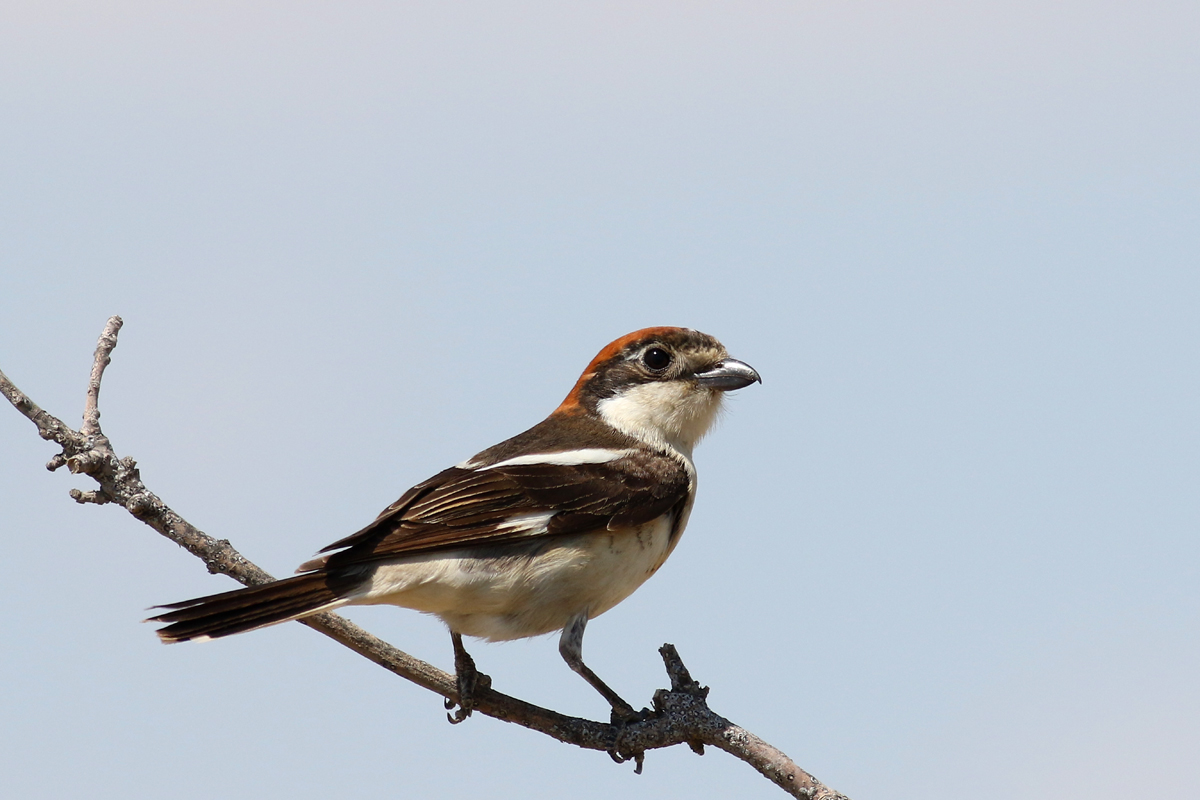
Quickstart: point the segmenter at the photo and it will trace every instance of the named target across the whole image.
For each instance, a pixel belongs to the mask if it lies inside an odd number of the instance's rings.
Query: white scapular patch
[[[626,449],[617,450],[604,448],[584,448],[564,452],[532,454],[519,456],[480,468],[484,470],[510,466],[543,464],[565,466],[570,465],[607,463],[624,457],[631,452]]]

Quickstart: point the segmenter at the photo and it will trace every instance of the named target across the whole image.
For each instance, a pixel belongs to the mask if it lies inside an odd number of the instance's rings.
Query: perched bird
[[[165,643],[222,637],[348,605],[391,604],[433,614],[448,624],[452,636],[460,703],[455,722],[470,715],[473,694],[482,677],[461,643],[463,634],[497,642],[561,631],[559,650],[566,663],[605,697],[618,720],[637,719],[635,711],[584,664],[581,645],[586,624],[630,595],[663,564],[678,542],[692,509],[697,482],[691,451],[713,424],[725,393],[762,380],[752,367],[731,357],[717,339],[689,328],[655,327],[633,332],[609,344],[590,362],[564,401],[542,423],[412,487],[367,527],[324,548],[320,556],[301,565],[296,577],[174,604],[151,621],[170,623],[157,633]]]

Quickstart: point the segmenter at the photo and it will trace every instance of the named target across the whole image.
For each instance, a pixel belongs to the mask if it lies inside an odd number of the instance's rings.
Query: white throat
[[[720,409],[723,396],[721,392],[698,388],[683,381],[669,381],[643,384],[632,387],[612,397],[601,400],[597,406],[598,412],[606,422],[622,432],[658,449],[668,449],[676,451],[690,463],[694,447],[712,426]]]

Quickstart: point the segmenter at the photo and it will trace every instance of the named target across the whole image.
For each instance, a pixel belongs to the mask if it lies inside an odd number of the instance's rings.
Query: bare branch
[[[64,446],[64,451],[69,445],[77,447],[82,436],[57,418],[41,409],[31,399],[18,389],[4,373],[0,370],[0,391],[19,412],[33,422],[42,438]],[[48,470],[54,471],[66,463],[65,455],[56,455],[47,465]]]
[[[660,649],[672,688],[654,693],[654,714],[644,721],[618,726],[559,714],[488,688],[478,688],[473,709],[483,714],[538,731],[565,743],[607,752],[618,761],[635,760],[639,773],[646,751],[685,743],[701,755],[705,744],[714,746],[743,760],[790,794],[811,800],[847,800],[802,770],[781,751],[709,709],[706,700],[709,691],[693,680],[672,644]],[[212,538],[182,518],[144,485],[133,458],[118,458],[100,426],[99,395],[101,382],[123,321],[114,316],[108,320],[97,346],[88,385],[82,428],[77,432],[37,406],[0,371],[0,391],[16,409],[35,424],[41,437],[61,445],[63,450],[46,465],[51,471],[66,464],[73,473],[90,475],[100,486],[92,491],[71,490],[71,495],[78,503],[118,503],[138,519],[203,561],[210,572],[225,574],[248,586],[270,582],[275,578],[242,556],[228,541]],[[458,699],[455,677],[390,645],[338,615],[328,612],[297,620],[399,676],[457,703]]]
[[[72,489],[69,494],[78,504],[86,504],[90,503],[100,505],[112,502],[110,498],[100,490],[93,490],[85,491],[76,489]]]
[[[87,388],[85,408],[80,433],[85,436],[93,436],[100,435],[99,393],[104,371],[111,361],[111,354],[117,343],[117,334],[124,323],[118,315],[109,318],[98,340]]]

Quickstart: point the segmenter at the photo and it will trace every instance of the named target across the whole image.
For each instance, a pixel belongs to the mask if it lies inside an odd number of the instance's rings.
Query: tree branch
[[[485,687],[476,690],[475,711],[543,733],[560,741],[589,749],[606,751],[617,761],[634,760],[640,773],[646,751],[685,743],[701,755],[705,744],[714,746],[744,761],[793,796],[815,800],[847,800],[795,765],[783,752],[710,710],[706,701],[708,689],[693,681],[673,645],[667,644],[660,649],[672,688],[658,690],[653,697],[654,715],[623,727],[559,714]],[[274,581],[272,576],[242,556],[228,541],[212,538],[182,518],[144,485],[133,458],[118,458],[100,426],[99,393],[104,371],[109,364],[123,320],[115,316],[109,319],[99,339],[87,387],[83,424],[78,432],[40,408],[0,371],[0,393],[36,426],[40,436],[63,447],[46,465],[52,472],[65,464],[73,473],[90,475],[100,486],[92,491],[71,490],[71,496],[79,503],[117,503],[150,527],[202,560],[210,572],[225,574],[248,586]],[[325,612],[298,621],[331,638],[395,674],[457,703],[458,699],[455,677],[390,645],[338,615]]]

